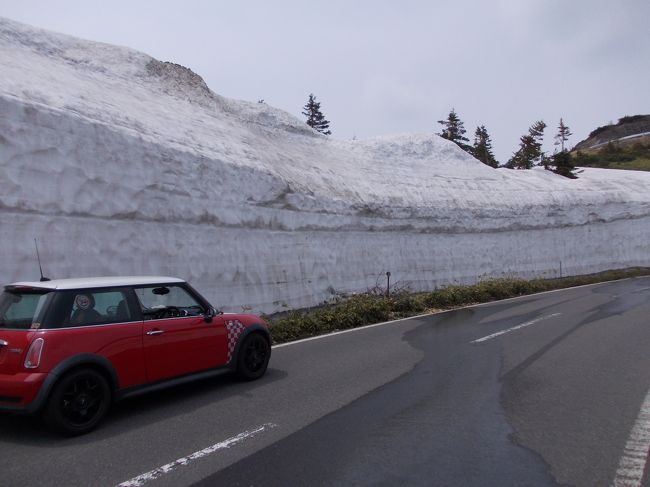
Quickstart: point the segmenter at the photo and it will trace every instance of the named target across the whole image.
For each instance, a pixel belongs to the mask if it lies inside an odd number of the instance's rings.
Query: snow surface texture
[[[0,277],[3,282],[38,278],[33,239],[38,237],[45,273],[53,277],[108,275],[168,274],[188,279],[216,305],[231,311],[246,309],[265,312],[315,305],[337,294],[361,291],[385,281],[385,271],[391,271],[391,280],[416,290],[498,276],[547,277],[577,274],[650,263],[650,173],[587,169],[572,181],[543,170],[517,171],[488,168],[446,140],[433,135],[400,135],[361,141],[337,141],[318,134],[287,113],[264,104],[230,100],[211,92],[200,77],[187,69],[126,48],[80,40],[0,19],[0,235],[2,246]]]

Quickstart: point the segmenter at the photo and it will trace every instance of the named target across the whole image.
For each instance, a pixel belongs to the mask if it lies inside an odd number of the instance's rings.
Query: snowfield
[[[1,239],[0,280],[6,282],[38,278],[33,239],[38,238],[45,273],[52,277],[150,274],[179,276],[191,282],[217,305],[229,310],[264,312],[315,305],[337,294],[367,290],[391,271],[391,280],[416,290],[498,276],[548,277],[580,273],[650,264],[650,173],[585,169],[578,180],[568,180],[539,168],[527,172],[489,168],[453,144],[432,134],[410,134],[346,142],[322,136],[289,114],[265,104],[231,100],[211,92],[200,77],[184,67],[159,61],[131,49],[85,41],[0,19],[0,235]]]

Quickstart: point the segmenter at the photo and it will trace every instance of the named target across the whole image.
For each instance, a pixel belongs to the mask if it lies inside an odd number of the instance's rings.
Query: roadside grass
[[[633,161],[627,162],[614,163],[610,163],[606,168],[618,169],[633,170],[650,171],[650,159],[646,158],[638,158]]]
[[[377,289],[368,292],[338,299],[314,309],[285,312],[264,317],[269,322],[273,343],[277,344],[362,326],[411,316],[453,309],[469,305],[488,302],[547,291],[626,278],[650,275],[650,268],[629,268],[631,269],[613,270],[594,274],[553,279],[544,279],[524,280],[511,278],[489,279],[473,285],[452,285],[426,293],[411,293],[403,290],[386,297]]]
[[[647,142],[638,141],[630,144],[611,143],[596,149],[592,149],[580,150],[572,152],[575,165],[579,167],[593,167],[614,169],[650,171],[650,144]]]

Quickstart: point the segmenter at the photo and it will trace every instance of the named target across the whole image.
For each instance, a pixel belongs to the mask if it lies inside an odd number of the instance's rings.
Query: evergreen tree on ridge
[[[314,94],[312,92],[309,96],[307,104],[302,108],[306,110],[301,113],[307,117],[306,124],[325,135],[331,135],[331,130],[329,130],[330,121],[326,120],[320,108],[320,102],[317,102]]]
[[[492,151],[492,142],[485,126],[483,125],[476,128],[474,142],[471,152],[473,156],[485,164],[496,169],[500,163],[496,160]]]
[[[440,120],[437,122],[443,126],[442,132],[436,134],[455,143],[464,150],[471,153],[472,147],[465,143],[470,141],[464,135],[466,132],[464,125],[456,113],[454,108],[452,108],[446,120]]]

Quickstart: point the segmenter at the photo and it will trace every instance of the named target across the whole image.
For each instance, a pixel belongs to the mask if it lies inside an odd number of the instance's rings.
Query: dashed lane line
[[[561,315],[563,313],[554,313],[549,315],[543,316],[507,329],[486,336],[469,342],[473,344],[481,343],[500,336],[522,328],[530,326],[545,320],[547,320]]]
[[[140,487],[149,482],[171,472],[180,466],[185,466],[194,461],[221,450],[229,448],[245,440],[253,437],[265,431],[275,428],[278,425],[271,423],[267,423],[251,430],[245,431],[237,435],[186,456],[180,458],[174,461],[145,473],[131,479],[118,484],[117,487]]]

